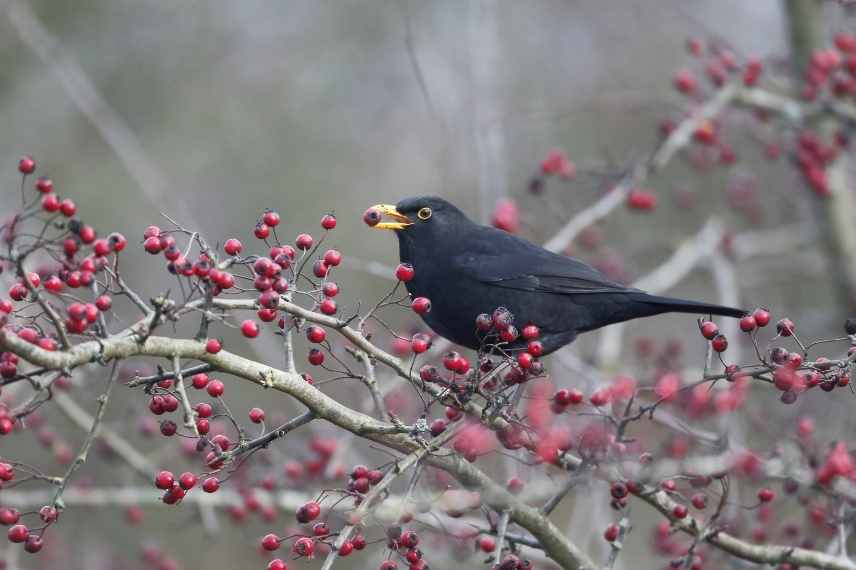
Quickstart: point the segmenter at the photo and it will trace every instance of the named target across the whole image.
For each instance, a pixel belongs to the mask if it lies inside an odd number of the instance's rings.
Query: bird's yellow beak
[[[391,230],[401,230],[413,224],[412,220],[407,216],[399,212],[394,205],[388,204],[379,204],[371,207],[366,213],[366,216],[373,215],[372,212],[378,212],[382,215],[392,218],[397,221],[389,222],[381,222],[370,224],[372,228]]]

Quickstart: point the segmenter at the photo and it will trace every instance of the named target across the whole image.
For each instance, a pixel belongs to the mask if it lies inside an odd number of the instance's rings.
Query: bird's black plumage
[[[610,281],[596,269],[574,258],[556,254],[504,231],[474,223],[462,212],[447,201],[434,197],[419,197],[401,200],[394,209],[409,219],[410,225],[396,230],[401,262],[413,264],[416,276],[405,285],[413,297],[424,296],[431,300],[432,308],[423,318],[435,332],[457,344],[476,349],[481,339],[476,331],[475,320],[480,313],[492,313],[497,307],[505,307],[514,314],[518,328],[530,323],[540,326],[544,352],[549,353],[573,341],[577,334],[622,321],[671,312],[721,315],[739,317],[746,313],[742,310],[699,302],[655,296]]]

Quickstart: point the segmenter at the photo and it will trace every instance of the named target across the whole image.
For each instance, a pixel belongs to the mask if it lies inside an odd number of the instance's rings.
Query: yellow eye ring
[[[423,207],[418,211],[417,216],[420,220],[424,221],[429,219],[432,215],[432,211],[431,208],[427,207]]]

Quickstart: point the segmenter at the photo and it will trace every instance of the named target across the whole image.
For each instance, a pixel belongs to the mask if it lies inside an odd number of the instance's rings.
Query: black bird
[[[741,317],[746,314],[744,310],[700,302],[657,296],[610,281],[596,269],[574,258],[556,254],[518,237],[492,227],[476,224],[454,205],[438,197],[416,197],[402,200],[396,205],[382,204],[369,208],[367,221],[380,229],[394,230],[398,238],[400,262],[413,265],[415,276],[406,285],[412,297],[427,297],[431,302],[431,310],[422,317],[436,333],[457,344],[475,349],[480,346],[480,337],[475,325],[477,316],[504,307],[511,311],[519,328],[531,323],[539,326],[545,355],[573,341],[578,334],[618,322],[670,312],[708,314]],[[378,212],[395,220],[376,223],[381,217]]]

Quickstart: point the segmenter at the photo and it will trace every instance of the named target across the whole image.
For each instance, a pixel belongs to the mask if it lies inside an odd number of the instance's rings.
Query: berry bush
[[[124,508],[126,520],[144,535],[150,509],[162,509],[179,524],[208,524],[212,509],[228,511],[230,524],[265,527],[242,547],[262,557],[246,566],[278,570],[343,565],[384,570],[446,568],[465,558],[471,566],[506,570],[615,567],[627,542],[643,530],[637,511],[656,515],[658,522],[640,539],[667,568],[721,568],[738,561],[781,568],[856,569],[847,552],[856,511],[856,467],[847,422],[833,426],[799,410],[804,401],[852,400],[856,347],[856,320],[841,314],[842,327],[816,339],[804,337],[798,322],[763,305],[734,323],[687,319],[676,335],[705,354],[699,363],[675,341],[664,346],[640,336],[631,350],[621,347],[620,326],[600,337],[601,362],[588,362],[567,351],[543,360],[538,323],[520,321],[501,305],[472,322],[482,341],[478,351],[462,351],[425,329],[418,317],[432,311],[430,298],[410,298],[403,287],[416,273],[407,263],[381,270],[390,286],[371,300],[355,298],[337,278],[349,252],[337,249],[337,225],[361,223],[322,212],[313,234],[291,231],[292,221],[269,208],[247,223],[246,236],[205,235],[168,217],[120,234],[94,223],[41,172],[33,156],[19,159],[20,188],[3,195],[14,211],[0,225],[0,517],[11,547],[33,554],[48,549],[73,508]],[[852,308],[856,285],[852,191],[840,185],[856,114],[856,35],[839,32],[798,60],[795,72],[775,61],[737,56],[719,41],[688,40],[686,67],[675,72],[672,87],[686,100],[681,112],[659,124],[659,142],[647,157],[614,176],[595,203],[558,224],[544,246],[555,251],[599,251],[598,223],[620,207],[641,215],[657,210],[660,195],[646,183],[673,160],[684,160],[698,176],[740,162],[732,140],[750,133],[766,158],[799,176],[800,200],[810,205],[830,262],[827,274],[842,307]],[[704,261],[722,278],[738,255],[777,255],[781,232],[730,233],[712,220],[637,285],[665,289]],[[549,152],[521,196],[550,205],[557,188],[592,174],[559,149]],[[743,179],[730,184],[726,204],[749,226],[762,215],[762,191]],[[593,501],[597,545],[581,541],[557,520],[569,502]],[[87,465],[126,465],[145,484],[142,491],[87,480]],[[122,276],[127,263],[169,273],[173,286],[151,297]],[[507,232],[522,232],[527,223],[517,201],[501,200],[491,222]],[[141,540],[144,567],[165,570],[179,567],[168,551]],[[125,426],[108,425],[103,418],[119,398],[130,402]],[[276,341],[279,363],[247,354],[263,339]],[[254,405],[238,407],[231,396],[238,383],[253,385]],[[737,439],[730,420],[739,416],[753,421],[757,434]],[[79,430],[66,434],[54,427],[59,414]],[[160,453],[143,454],[139,441],[160,441]],[[614,263],[600,267],[618,281],[629,280]],[[286,399],[302,408],[288,418],[280,411]],[[368,209],[361,222],[376,226],[381,213]],[[352,386],[348,399],[330,394],[340,386]],[[618,368],[608,361],[615,353],[625,356]]]

